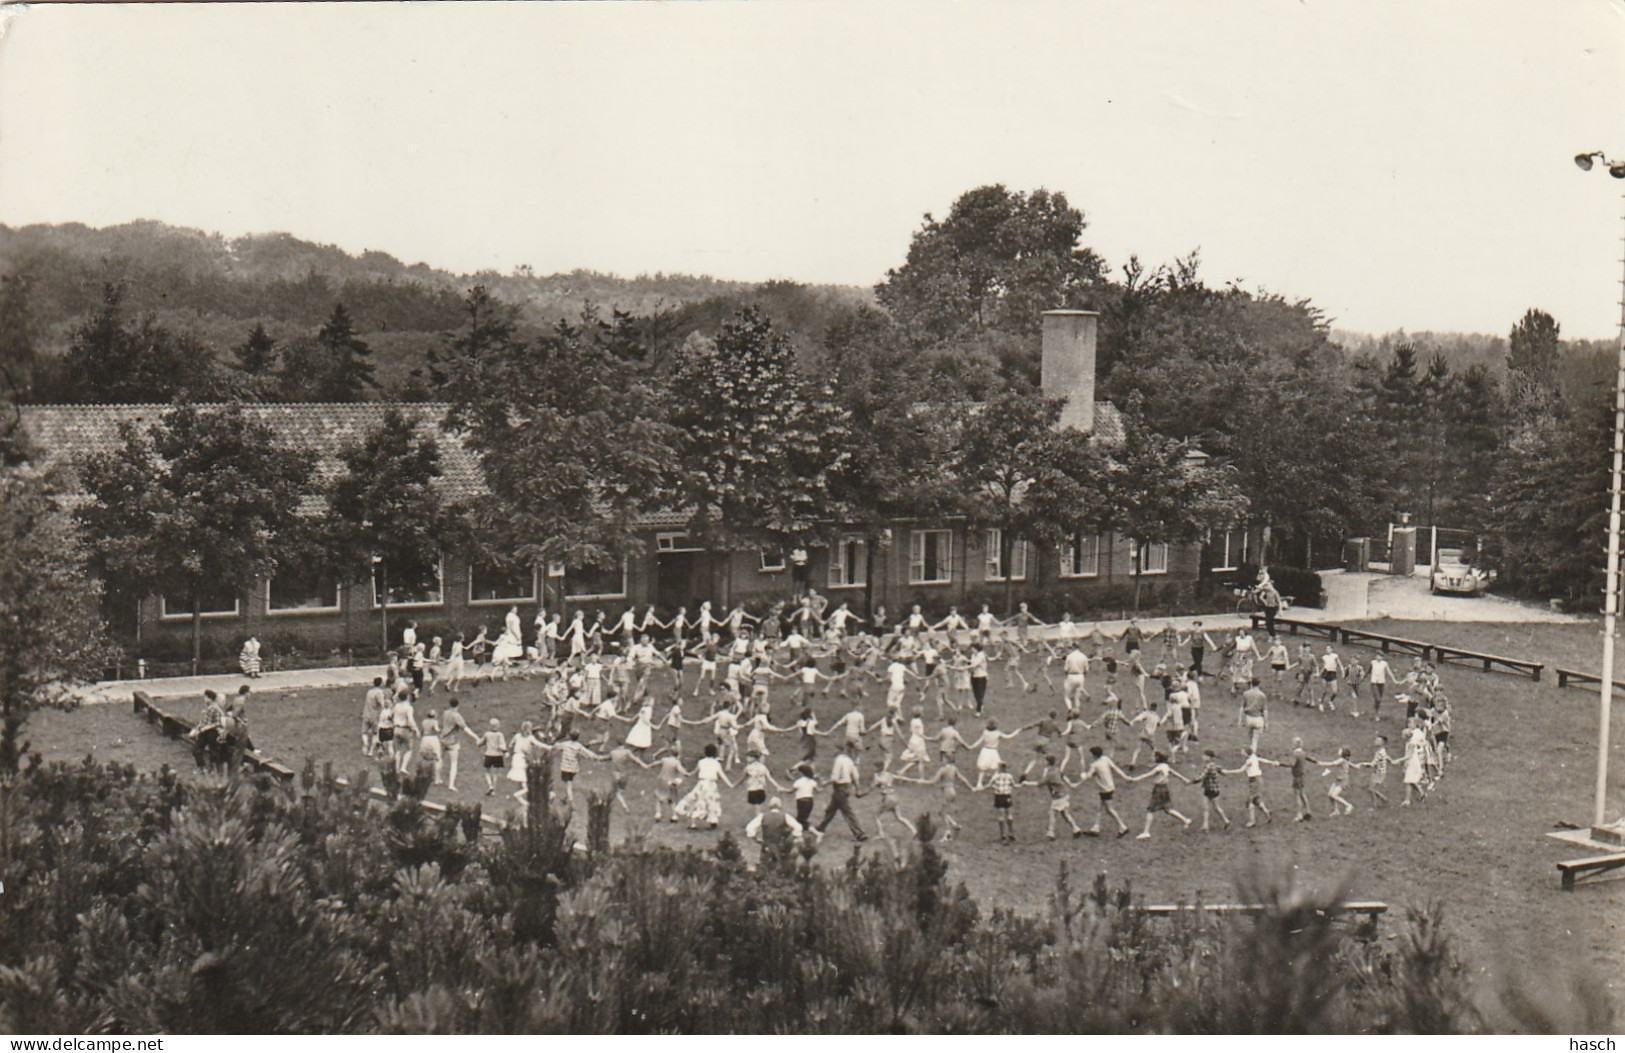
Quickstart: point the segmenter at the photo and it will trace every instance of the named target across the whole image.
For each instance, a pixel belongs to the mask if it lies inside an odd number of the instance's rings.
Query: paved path
[[[1344,592],[1341,602],[1351,611],[1357,606],[1363,607],[1363,613],[1334,613],[1331,609],[1335,604],[1329,602],[1327,620],[1353,620],[1360,617],[1455,622],[1536,623],[1582,623],[1586,618],[1552,611],[1549,607],[1490,595],[1471,597],[1431,593],[1427,577],[1397,577],[1381,573],[1351,574],[1332,572],[1323,576],[1328,593]]]
[[[1345,622],[1381,618],[1447,621],[1500,622],[1576,622],[1584,620],[1536,606],[1490,596],[1475,598],[1430,595],[1426,578],[1396,578],[1385,574],[1330,571],[1322,573],[1327,602],[1324,610],[1294,606],[1288,616],[1305,621]],[[227,674],[102,682],[84,691],[84,702],[129,702],[133,691],[142,690],[154,699],[197,698],[210,687],[223,695],[235,692],[240,684],[251,683],[257,692],[272,695],[328,688],[362,688],[384,672],[383,665],[268,672],[252,682],[240,675]],[[1170,622],[1184,630],[1199,619],[1209,631],[1230,630],[1248,621],[1232,612],[1140,620],[1148,636]],[[1128,623],[1122,620],[1100,623],[1107,634],[1119,634]]]
[[[384,673],[385,666],[369,666],[337,667],[263,673],[260,678],[251,680],[240,674],[222,674],[100,682],[86,689],[82,697],[85,703],[128,703],[137,689],[155,700],[170,698],[198,698],[208,688],[225,695],[235,693],[241,684],[250,683],[256,692],[270,695],[327,688],[362,688]],[[1140,624],[1148,636],[1171,622],[1184,630],[1199,619],[1208,631],[1233,629],[1248,621],[1232,613],[1141,619]],[[1119,634],[1129,623],[1123,620],[1099,623],[1107,634]],[[1093,622],[1079,622],[1082,627],[1092,628]]]

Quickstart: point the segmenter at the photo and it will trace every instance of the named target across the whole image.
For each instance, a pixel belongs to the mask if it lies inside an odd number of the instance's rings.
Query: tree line
[[[1041,310],[1076,306],[1100,311],[1099,393],[1126,411],[1133,439],[1148,434],[1208,455],[1247,500],[1240,519],[1269,528],[1267,560],[1313,567],[1336,564],[1346,537],[1382,534],[1399,516],[1474,533],[1510,589],[1582,603],[1595,599],[1590,535],[1605,487],[1597,422],[1609,373],[1564,350],[1555,318],[1532,309],[1510,331],[1501,364],[1427,339],[1390,339],[1350,352],[1331,340],[1329,322],[1311,302],[1204,281],[1196,254],[1153,268],[1133,258],[1115,272],[1084,244],[1086,217],[1059,193],[988,186],[965,193],[942,220],[927,214],[900,264],[875,286],[876,307],[850,303],[786,282],[639,314],[586,307],[578,317],[538,329],[520,307],[480,285],[459,302],[457,324],[428,342],[416,367],[380,382],[381,365],[341,301],[315,331],[279,340],[258,324],[226,358],[126,305],[118,286],[74,328],[57,397],[82,401],[256,400],[341,401],[375,397],[452,402],[451,425],[467,431],[501,505],[531,509],[522,515],[479,509],[481,527],[512,551],[602,557],[646,503],[689,502],[708,515],[694,529],[720,542],[735,522],[751,537],[802,532],[814,507],[866,524],[941,508],[1005,527],[1007,539],[1047,532],[1021,521],[1045,500],[1009,501],[1036,469],[1068,464],[1067,452],[1008,433],[989,446],[975,430],[1016,415],[1039,436],[1050,418],[1037,393]],[[782,474],[772,498],[704,462],[703,444],[733,449],[726,420],[774,438],[746,481],[767,484],[766,467]],[[553,425],[568,431],[569,471],[530,442]],[[688,457],[687,482],[656,479],[652,467],[674,463]],[[24,315],[16,288],[0,299],[0,320]],[[938,492],[947,478],[979,480],[974,495]],[[778,401],[770,412],[745,405],[764,396]],[[970,465],[965,451],[1002,458]],[[974,421],[954,407],[985,407]]]

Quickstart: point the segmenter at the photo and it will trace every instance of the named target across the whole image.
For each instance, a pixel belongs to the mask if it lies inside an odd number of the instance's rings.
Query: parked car
[[[1432,568],[1430,581],[1432,594],[1447,593],[1477,596],[1485,592],[1495,577],[1495,572],[1486,570],[1469,562],[1462,549],[1440,548]]]

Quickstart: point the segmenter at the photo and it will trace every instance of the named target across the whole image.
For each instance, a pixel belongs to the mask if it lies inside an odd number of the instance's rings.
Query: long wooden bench
[[[132,693],[133,712],[156,725],[167,737],[183,740],[192,732],[194,725],[189,721],[161,710],[146,693],[138,690]],[[286,782],[292,782],[296,774],[292,769],[269,758],[255,750],[245,750],[242,757],[256,773],[270,774]]]
[[[163,712],[144,691],[134,691],[132,698],[134,713],[155,725],[163,734],[183,741],[193,728],[191,721]],[[297,775],[293,769],[254,750],[244,751],[243,758],[255,772],[273,775],[288,785],[292,785]],[[499,831],[506,828],[507,822],[494,816],[482,814],[481,819],[484,827]],[[445,815],[446,805],[421,799],[418,804],[431,814]],[[369,791],[372,796],[387,801],[391,797],[382,787],[372,786]],[[343,776],[334,780],[338,785],[348,787],[351,783]]]
[[[1340,629],[1341,642],[1374,646],[1386,653],[1396,652],[1429,660],[1435,650],[1435,645],[1428,642],[1344,627]]]
[[[1433,645],[1434,660],[1441,663],[1481,663],[1485,672],[1503,671],[1531,676],[1534,681],[1541,681],[1544,663],[1512,658],[1441,645]],[[1497,670],[1497,666],[1506,668]]]
[[[1555,864],[1561,875],[1563,891],[1572,891],[1577,883],[1587,878],[1625,867],[1625,852],[1584,859],[1564,861]]]
[[[1313,636],[1336,642],[1338,638],[1338,627],[1327,623],[1305,621],[1278,617],[1275,621],[1275,627],[1278,633],[1284,631],[1290,634]],[[1262,613],[1254,613],[1250,615],[1253,630],[1267,629],[1267,620]]]
[[[1279,907],[1265,904],[1220,904],[1202,905],[1180,904],[1161,904],[1139,907],[1140,912],[1151,916],[1166,917],[1184,914],[1205,914],[1225,916],[1248,916],[1261,914]],[[1340,904],[1333,909],[1333,913],[1363,915],[1365,924],[1374,929],[1380,916],[1388,911],[1388,904],[1378,901],[1354,901]]]
[[[1556,672],[1559,687],[1580,686],[1600,686],[1602,679],[1599,674],[1592,674],[1574,670],[1558,668]],[[1625,681],[1615,680],[1614,684],[1617,689],[1625,690]]]

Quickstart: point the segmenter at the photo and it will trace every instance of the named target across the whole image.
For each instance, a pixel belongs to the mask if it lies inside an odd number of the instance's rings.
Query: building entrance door
[[[670,551],[658,553],[656,569],[656,602],[663,615],[668,616],[679,608],[688,607],[690,618],[694,614],[700,598],[701,578],[705,568],[705,553],[697,551]]]

